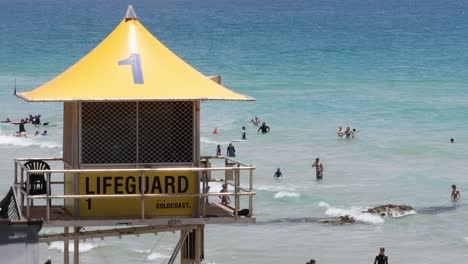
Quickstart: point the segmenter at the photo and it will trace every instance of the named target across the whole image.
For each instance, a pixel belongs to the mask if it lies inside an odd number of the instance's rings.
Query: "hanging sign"
[[[170,172],[153,172],[149,171],[144,173],[143,177],[137,172],[115,172],[93,173],[81,173],[79,176],[79,194],[105,195],[112,194],[120,195],[129,194],[140,194],[143,192],[146,194],[195,194],[197,189],[196,186],[197,182],[195,173],[178,171]],[[141,215],[141,197],[123,197],[121,198],[95,198],[79,199],[79,216],[137,216]],[[196,204],[196,197],[175,197],[145,197],[144,202],[144,208],[145,216],[191,216]]]

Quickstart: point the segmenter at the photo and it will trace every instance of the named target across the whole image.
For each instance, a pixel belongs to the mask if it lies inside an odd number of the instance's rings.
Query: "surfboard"
[[[231,142],[244,142],[248,140],[236,139],[232,139]]]

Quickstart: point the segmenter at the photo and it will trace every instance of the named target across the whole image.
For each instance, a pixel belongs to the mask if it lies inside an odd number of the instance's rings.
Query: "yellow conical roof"
[[[17,93],[17,96],[27,101],[112,101],[169,100],[231,100],[254,101],[254,98],[234,92],[209,79],[174,54],[150,33],[144,27],[137,19],[130,5],[126,17],[107,38],[102,41],[98,46],[79,61],[57,77],[30,92]]]

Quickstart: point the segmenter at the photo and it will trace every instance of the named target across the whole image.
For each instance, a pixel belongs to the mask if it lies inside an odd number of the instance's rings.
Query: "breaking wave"
[[[0,135],[0,145],[7,145],[23,147],[34,146],[38,146],[41,148],[46,148],[50,149],[55,148],[59,148],[62,146],[61,145],[42,139],[45,138],[41,136],[35,137],[34,136],[26,138],[22,137],[14,137],[13,135],[9,136],[5,135]]]
[[[218,141],[214,140],[204,137],[200,137],[200,142],[202,143],[214,145],[226,145],[232,142],[229,141],[225,141],[227,140],[222,141]]]
[[[152,254],[148,255],[146,259],[150,261],[158,259],[168,259],[170,256],[159,253],[150,253]]]
[[[80,242],[79,245],[79,252],[82,253],[88,252],[97,247],[97,246],[90,243],[86,243]],[[53,242],[49,245],[48,249],[53,250],[57,250],[61,252],[64,252],[64,242],[60,241],[55,241],[57,242]],[[74,243],[71,241],[69,244],[69,252],[74,252]]]
[[[275,199],[288,198],[297,198],[301,196],[301,194],[294,192],[281,191],[277,193],[274,196]]]
[[[353,206],[351,208],[347,209],[342,209],[333,207],[323,201],[319,203],[320,208],[321,207],[326,208],[325,214],[328,216],[335,217],[343,216],[348,215],[354,218],[356,221],[361,222],[372,224],[379,224],[384,223],[384,221],[383,217],[376,215],[368,213],[362,212],[366,210],[365,209]]]

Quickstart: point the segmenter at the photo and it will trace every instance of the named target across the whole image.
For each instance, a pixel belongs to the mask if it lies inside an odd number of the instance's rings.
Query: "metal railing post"
[[[145,182],[144,171],[141,171],[140,174],[140,183],[141,201],[141,218],[142,220],[145,219],[145,200],[144,202],[145,194]]]
[[[23,210],[24,206],[24,193],[22,192],[22,188],[24,188],[24,170],[25,169],[21,168],[20,176],[21,176],[20,182],[20,186],[21,200],[21,210]]]
[[[253,169],[251,168],[249,171],[249,192],[253,192]],[[253,214],[253,194],[249,194],[249,216],[252,216]],[[251,164],[250,167],[252,167],[253,166]]]
[[[18,183],[18,177],[17,166],[17,162],[15,158],[14,163],[14,181],[15,187]]]
[[[26,175],[27,175],[26,184],[26,198],[27,214],[27,218],[31,217],[30,216],[30,209],[31,201],[29,197],[30,196],[29,191],[30,193],[30,181],[29,172],[27,172]]]
[[[235,179],[235,216],[238,217],[239,206],[240,202],[240,197],[238,193],[239,193],[239,188],[240,182],[239,184],[240,179],[239,174],[240,176],[240,171],[239,169],[240,165],[241,164],[237,163],[237,169],[234,169],[235,176],[234,181]]]
[[[208,175],[207,171],[203,171],[202,173],[203,177],[203,193],[208,192],[209,192]],[[202,216],[205,217],[206,215],[206,206],[209,201],[209,200],[208,196],[204,197],[201,197],[202,202],[203,200],[202,211]],[[209,167],[208,166],[209,159],[207,157],[205,160],[205,168]]]
[[[46,173],[47,177],[46,187],[47,191],[46,196],[46,219],[49,220],[50,220],[50,207],[51,203],[50,196],[50,185],[51,175],[50,173]]]

